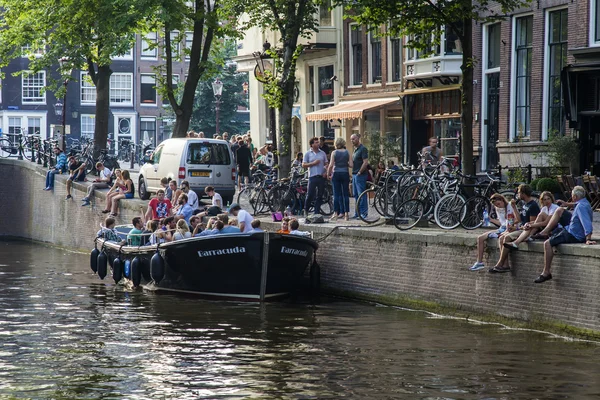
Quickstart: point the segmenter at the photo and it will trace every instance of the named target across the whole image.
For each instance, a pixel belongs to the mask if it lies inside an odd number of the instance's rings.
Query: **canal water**
[[[206,301],[195,298],[130,291],[115,287],[110,280],[101,281],[90,272],[88,256],[30,243],[0,241],[0,399],[243,399],[250,398],[341,399],[584,399],[600,397],[600,345],[570,341],[535,332],[510,330],[494,325],[485,325],[429,315],[425,313],[324,297],[318,305],[292,303],[258,304]]]

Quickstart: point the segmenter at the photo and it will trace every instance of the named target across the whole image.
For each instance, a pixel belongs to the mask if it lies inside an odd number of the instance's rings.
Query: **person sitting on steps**
[[[125,182],[123,178],[121,169],[114,169],[115,180],[113,186],[109,190],[106,195],[106,203],[105,208],[101,213],[108,213],[111,211],[112,199],[115,196],[122,190],[125,190],[126,188]]]
[[[69,177],[66,184],[66,189],[67,193],[66,200],[72,199],[71,190],[72,185],[73,181],[84,182],[86,178],[85,163],[78,161],[74,156],[70,156],[68,165]]]
[[[87,195],[82,199],[83,203],[82,206],[89,206],[91,197],[93,196],[96,189],[102,189],[109,188],[112,178],[112,171],[108,168],[104,166],[102,162],[96,162],[96,169],[99,173],[99,177],[94,180],[92,184],[88,187],[87,191]]]
[[[46,191],[52,190],[54,187],[54,176],[57,174],[61,174],[67,170],[67,158],[65,154],[59,147],[55,147],[53,150],[56,156],[56,162],[55,166],[49,169],[46,175],[46,187],[43,189]]]

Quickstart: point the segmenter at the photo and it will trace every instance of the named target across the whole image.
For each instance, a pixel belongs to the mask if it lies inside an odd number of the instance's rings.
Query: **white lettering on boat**
[[[247,252],[246,251],[246,247],[237,246],[232,248],[218,249],[199,251],[198,252],[199,257],[207,257],[227,255],[243,253]]]
[[[307,257],[308,255],[308,251],[304,250],[301,250],[290,248],[283,246],[282,245],[281,252],[281,253],[293,255],[298,256]]]

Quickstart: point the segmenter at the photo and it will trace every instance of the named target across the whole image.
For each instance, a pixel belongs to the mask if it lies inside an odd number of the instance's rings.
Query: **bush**
[[[531,187],[534,191],[538,191],[537,186],[539,182],[542,178],[535,178],[537,179],[533,179],[530,184]]]
[[[552,178],[542,178],[537,182],[537,186],[535,190],[540,191],[538,192],[548,191],[551,193],[560,193],[560,186],[557,181]]]

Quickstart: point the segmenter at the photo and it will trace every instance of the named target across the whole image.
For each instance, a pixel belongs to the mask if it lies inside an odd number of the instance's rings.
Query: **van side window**
[[[229,165],[231,161],[230,158],[228,145],[220,143],[190,143],[186,160],[188,164],[199,164],[222,165]]]
[[[152,157],[153,163],[158,164],[160,161],[161,154],[163,149],[163,147],[159,147],[158,149],[153,152]]]

